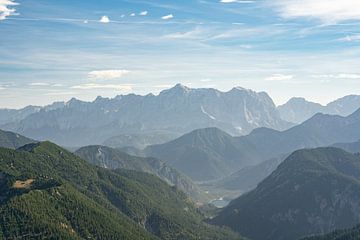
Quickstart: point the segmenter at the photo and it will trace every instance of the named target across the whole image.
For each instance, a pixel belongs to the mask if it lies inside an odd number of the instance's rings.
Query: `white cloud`
[[[220,3],[254,3],[254,1],[248,0],[221,0]]]
[[[0,90],[5,90],[5,88],[0,86]]]
[[[337,79],[360,79],[360,74],[348,73],[339,73],[337,74],[329,74],[317,75],[313,75],[312,77],[316,78],[320,78]]]
[[[100,20],[98,21],[101,23],[109,23],[110,21],[109,17],[107,16],[102,16]]]
[[[358,35],[349,35],[345,37],[337,39],[339,40],[337,41],[346,42],[356,42],[360,41],[360,34]]]
[[[285,18],[301,18],[301,17],[318,19],[327,24],[334,24],[338,22],[349,20],[360,20],[360,1],[356,0],[300,0],[268,0],[270,5],[276,8],[280,15]]]
[[[148,13],[148,11],[142,11],[142,13],[141,11],[139,15],[142,16],[146,16]]]
[[[277,74],[273,74],[273,75],[266,78],[264,79],[267,81],[284,81],[291,80],[295,77],[292,75]]]
[[[71,89],[88,90],[100,89],[107,90],[127,91],[131,91],[133,89],[133,85],[119,84],[103,84],[91,83],[87,83],[89,84],[84,84],[73,86],[72,85]]]
[[[137,15],[135,13],[131,13],[130,16],[133,17]]]
[[[92,71],[88,73],[88,77],[93,80],[107,80],[120,78],[130,73],[130,71],[126,70],[102,70],[98,71]]]
[[[170,15],[166,15],[161,18],[164,20],[168,20],[174,18],[173,14],[168,14]]]
[[[4,20],[8,17],[13,15],[17,15],[16,10],[17,9],[13,8],[15,6],[20,4],[17,3],[13,0],[0,0],[0,21],[3,20]]]

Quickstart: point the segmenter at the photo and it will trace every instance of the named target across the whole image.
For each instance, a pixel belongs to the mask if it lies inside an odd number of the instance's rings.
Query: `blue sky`
[[[0,107],[18,108],[29,104],[42,105],[75,97],[85,100],[92,100],[99,95],[108,97],[133,92],[140,94],[155,93],[179,83],[192,87],[212,87],[225,91],[237,86],[268,92],[277,105],[283,103],[293,96],[301,96],[324,104],[343,95],[360,93],[360,0],[257,0],[251,1],[229,0],[158,1],[142,0],[76,0],[0,0]]]

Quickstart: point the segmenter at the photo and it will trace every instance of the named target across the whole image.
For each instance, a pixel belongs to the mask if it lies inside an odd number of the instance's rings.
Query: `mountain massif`
[[[127,170],[110,170],[93,166],[71,153],[49,142],[44,142],[26,145],[17,150],[0,148],[0,210],[1,214],[0,223],[0,239],[17,239],[21,238],[34,239],[198,239],[241,239],[237,235],[227,230],[211,226],[203,222],[203,217],[195,208],[184,194],[175,188],[170,186],[155,176],[144,173]]]
[[[234,137],[216,128],[208,128],[204,129],[200,129],[184,135],[179,138],[164,144],[150,146],[145,149],[145,155],[159,158],[165,160],[172,166],[189,176],[196,181],[202,181],[218,179],[228,175],[234,171],[248,165],[254,164],[254,160],[258,155],[255,146],[251,145],[240,145]]]
[[[144,96],[131,94],[118,96],[112,99],[98,97],[94,102],[83,102],[79,100],[73,99],[68,102],[51,109],[45,108],[27,116],[21,120],[4,124],[1,128],[22,134],[40,140],[50,140],[64,146],[80,146],[96,144],[101,144],[109,138],[121,135],[136,134],[151,134],[158,132],[180,136],[195,129],[207,127],[217,127],[235,135],[247,134],[256,127],[267,127],[277,129],[284,129],[291,125],[282,120],[271,98],[264,92],[259,93],[241,88],[234,88],[227,92],[222,92],[215,89],[192,89],[179,84],[172,88],[163,91],[158,95],[151,94]]]
[[[310,118],[317,113],[331,114],[334,115],[346,116],[351,114],[359,108],[360,108],[360,95],[349,95],[342,98],[336,100],[324,106],[318,103],[310,102],[303,98],[293,98],[283,105],[278,106],[278,110],[281,116],[281,118],[287,121],[295,123],[300,123]]]
[[[299,150],[290,155],[272,174],[263,181],[252,191],[231,202],[212,222],[221,225],[229,226],[234,230],[241,232],[244,236],[254,240],[273,240],[298,239],[308,235],[326,233],[338,229],[354,226],[360,222],[360,156],[352,154],[336,148],[319,148]]]

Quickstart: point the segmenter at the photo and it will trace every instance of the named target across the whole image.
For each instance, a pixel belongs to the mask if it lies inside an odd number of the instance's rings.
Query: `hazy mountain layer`
[[[320,104],[308,101],[303,98],[294,98],[290,99],[287,103],[278,107],[281,118],[287,121],[295,123],[300,123],[308,119],[317,113],[331,114],[335,115],[346,116],[351,114],[359,108],[360,108],[360,95],[350,95],[336,100],[324,106]]]
[[[36,141],[20,135],[12,132],[4,131],[0,130],[0,147],[15,149],[27,144],[36,142]]]
[[[112,137],[104,141],[103,145],[114,148],[122,148],[131,147],[139,149],[143,149],[149,145],[160,144],[167,142],[176,138],[179,136],[175,134],[156,132],[152,133],[144,134],[138,133],[140,134],[128,134]]]
[[[331,146],[343,149],[346,151],[354,153],[359,153],[360,151],[360,139],[359,141],[350,143],[337,143]]]

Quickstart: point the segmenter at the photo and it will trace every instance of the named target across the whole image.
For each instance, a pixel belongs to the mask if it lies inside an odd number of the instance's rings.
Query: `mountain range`
[[[162,239],[241,239],[238,235],[228,230],[209,225],[203,222],[204,218],[183,193],[172,187],[155,176],[145,173],[122,169],[110,170],[94,166],[62,148],[49,142],[27,144],[17,150],[0,148],[0,239],[17,239],[21,238],[38,239]]]
[[[334,230],[354,226],[360,222],[360,155],[355,155],[336,148],[320,148],[299,150],[290,155],[273,173],[258,185],[256,189],[234,200],[214,218],[211,222],[216,224],[228,226],[234,230],[240,232],[246,237],[255,240],[273,240],[298,239],[307,235],[327,233]]]
[[[354,142],[360,139],[360,108],[357,111],[346,117],[323,114],[319,113],[301,124],[284,131],[279,131],[267,128],[259,128],[252,131],[249,135],[237,137],[234,137],[216,128],[199,129],[184,135],[168,143],[149,146],[142,151],[142,155],[155,157],[165,161],[175,168],[189,176],[196,181],[203,181],[214,180],[224,178],[232,174],[232,177],[250,174],[254,181],[252,181],[250,177],[248,182],[241,183],[244,185],[253,186],[257,184],[255,180],[264,178],[273,171],[281,161],[278,160],[298,149],[319,147],[326,146],[341,142]],[[252,175],[257,172],[260,175]],[[276,158],[274,161],[269,160]]]
[[[308,119],[317,113],[331,114],[334,115],[346,116],[351,114],[359,108],[360,108],[360,95],[349,95],[342,98],[336,100],[324,106],[320,104],[308,101],[303,98],[291,98],[286,104],[282,105],[277,108],[280,114],[281,118],[289,122],[297,123],[298,124]]]
[[[226,92],[222,92],[215,89],[192,89],[179,84],[172,88],[163,91],[158,95],[149,94],[145,96],[131,94],[118,96],[112,99],[98,97],[94,102],[84,102],[76,99],[72,99],[65,103],[59,103],[44,108],[31,114],[20,120],[7,122],[0,128],[16,132],[40,140],[50,140],[64,146],[79,146],[101,144],[109,138],[121,135],[138,134],[150,134],[157,132],[179,136],[199,128],[210,127],[217,127],[234,135],[246,134],[255,128],[266,127],[277,129],[284,129],[290,126],[286,121],[282,120],[271,98],[264,92],[256,92],[238,87]]]

